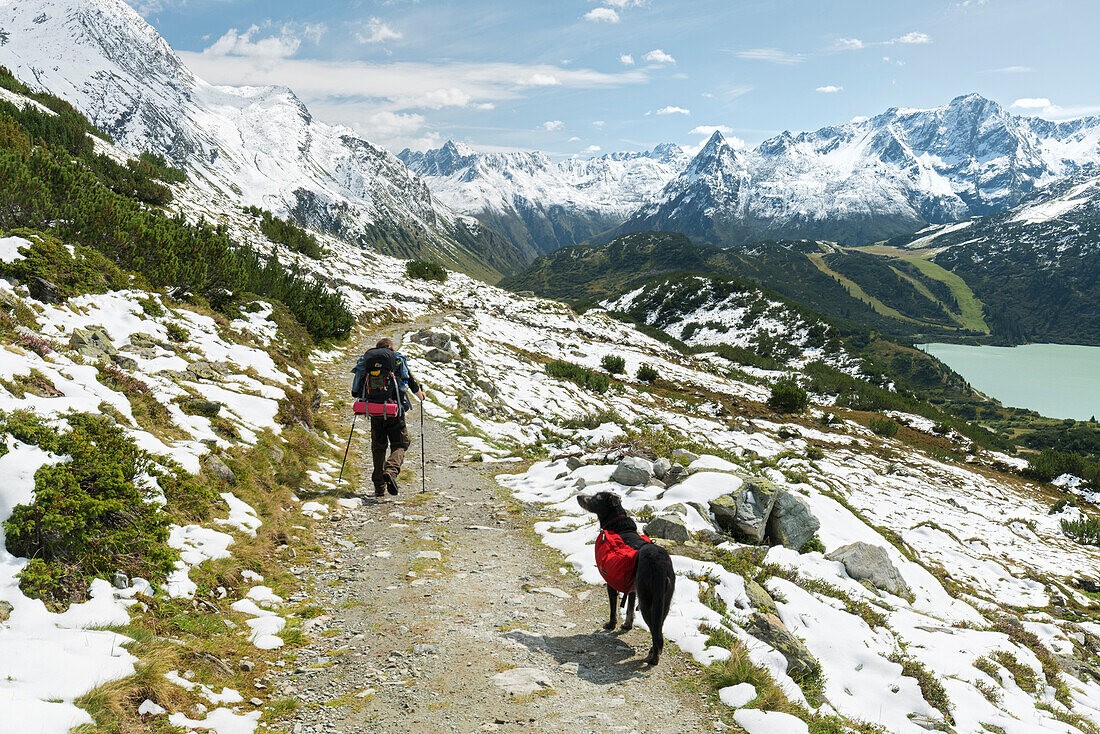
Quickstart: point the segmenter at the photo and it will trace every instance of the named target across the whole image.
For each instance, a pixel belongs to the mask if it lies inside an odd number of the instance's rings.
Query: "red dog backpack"
[[[635,591],[635,573],[638,550],[625,543],[619,534],[602,528],[595,544],[595,555],[597,566],[606,583],[619,592],[626,594]],[[646,543],[652,542],[647,536],[638,534]]]

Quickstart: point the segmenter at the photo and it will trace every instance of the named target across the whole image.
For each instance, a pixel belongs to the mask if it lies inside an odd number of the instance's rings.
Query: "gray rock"
[[[137,368],[137,362],[132,358],[119,353],[109,355],[112,362],[123,369],[129,370],[133,370]]]
[[[708,507],[702,503],[698,502],[688,502],[687,506],[696,510],[704,520],[712,521],[711,515]]]
[[[639,457],[628,457],[620,461],[610,479],[625,486],[641,485],[648,482],[652,475],[652,465],[646,460]]]
[[[767,523],[767,534],[773,544],[780,545],[799,551],[820,527],[820,523],[802,500],[785,491],[781,491],[777,497]]]
[[[691,534],[681,516],[674,514],[664,514],[656,517],[644,526],[644,533],[649,536],[666,539],[682,543],[692,539]]]
[[[158,371],[156,374],[177,382],[184,380],[194,379],[192,375],[186,372],[166,369]]]
[[[510,696],[515,695],[527,695],[540,690],[551,689],[552,685],[551,679],[546,672],[536,668],[511,668],[493,676],[492,682]]]
[[[936,731],[954,734],[954,730],[944,719],[930,717],[922,714],[912,713],[907,716],[912,723],[921,728],[930,731]]]
[[[646,484],[646,486],[656,487],[660,489],[666,489],[667,485],[659,479],[655,478],[651,478]]]
[[[885,548],[860,541],[839,547],[825,555],[825,559],[842,562],[847,573],[853,579],[898,596],[912,598],[912,593],[898,570],[891,561]]]
[[[493,382],[487,379],[481,379],[477,381],[477,386],[492,398],[496,398],[499,396],[500,392]]]
[[[766,615],[771,615],[778,618],[778,611],[773,599],[763,586],[751,579],[745,579],[745,591],[753,608]]]
[[[111,583],[114,588],[119,589],[127,589],[130,585],[130,579],[123,571],[116,571],[111,578]]]
[[[431,348],[425,355],[426,359],[434,363],[449,363],[454,360],[454,356],[450,351],[446,351],[436,348]]]
[[[441,331],[435,331],[428,329],[424,329],[413,334],[410,338],[413,342],[421,344],[441,350],[454,353],[454,348],[453,341],[451,335]]]
[[[773,647],[783,655],[787,662],[787,675],[797,678],[810,674],[820,666],[802,641],[790,633],[776,615],[755,612],[749,625],[746,630],[751,635]]]
[[[571,472],[576,470],[586,465],[579,457],[571,456],[566,459],[566,468]]]
[[[52,282],[37,276],[33,276],[28,284],[29,291],[32,298],[47,303],[61,303],[64,299],[58,286]]]
[[[255,668],[255,663],[251,661],[243,660],[239,662],[239,667],[242,672],[252,672]]]
[[[212,380],[216,379],[216,374],[211,365],[205,361],[198,361],[188,364],[186,369],[188,373],[197,378],[201,379]]]
[[[1077,578],[1077,585],[1084,591],[1092,593],[1100,593],[1100,582],[1092,578],[1085,576],[1081,576]]]
[[[82,353],[86,351],[108,356],[117,353],[117,349],[113,345],[107,332],[100,326],[93,326],[87,329],[74,329],[69,341],[69,347]]]
[[[156,355],[156,349],[152,347],[136,346],[131,344],[122,348],[126,351],[144,359],[153,359]]]
[[[136,332],[131,335],[129,340],[131,345],[138,348],[146,348],[151,349],[157,347],[157,340],[150,334],[142,332]]]
[[[236,482],[236,476],[232,469],[223,461],[218,456],[211,454],[206,457],[205,463],[207,468],[216,476],[226,482],[232,484]]]
[[[729,532],[742,541],[757,544],[763,543],[768,531],[769,519],[778,496],[782,493],[779,487],[767,480],[754,478],[746,481],[740,488],[730,495],[724,495],[711,502],[709,506],[719,527]]]
[[[677,463],[673,463],[662,478],[662,479],[668,487],[681,481],[687,477],[688,473],[685,467]]]
[[[671,461],[664,457],[660,457],[653,463],[653,470],[654,476],[658,479],[663,479],[671,467]]]
[[[685,449],[675,449],[672,453],[672,458],[684,463],[689,464],[699,458],[699,455]]]
[[[467,391],[463,391],[459,396],[457,403],[458,409],[463,412],[476,412],[478,409],[478,405],[472,392]]]
[[[713,546],[719,545],[730,540],[730,538],[710,529],[704,529],[696,532],[695,536],[701,541]]]

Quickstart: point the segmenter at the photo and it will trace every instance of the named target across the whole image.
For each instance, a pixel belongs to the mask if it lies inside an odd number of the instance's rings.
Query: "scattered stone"
[[[820,523],[802,500],[788,492],[781,491],[775,501],[774,506],[767,522],[767,533],[773,544],[781,545],[799,551],[820,527]]]
[[[208,469],[217,477],[230,484],[236,483],[236,476],[232,469],[221,460],[218,456],[211,454],[206,457],[205,464]]]
[[[1086,576],[1082,576],[1077,578],[1077,585],[1083,590],[1090,593],[1100,593],[1100,582],[1092,578]]]
[[[671,467],[672,465],[670,460],[664,457],[660,457],[653,463],[653,470],[654,476],[658,479],[663,479]]]
[[[422,643],[414,645],[413,650],[413,655],[436,655],[440,653],[441,645],[435,644]]]
[[[787,674],[797,679],[813,672],[818,664],[803,642],[789,632],[778,617],[774,615],[755,612],[749,625],[745,631],[779,651],[787,661]]]
[[[251,661],[246,660],[242,660],[239,664],[239,669],[243,672],[252,672],[255,668],[255,663]]]
[[[701,541],[713,546],[716,546],[731,540],[728,536],[725,536],[711,529],[704,529],[694,533],[695,537]]]
[[[141,349],[154,349],[157,345],[157,340],[150,334],[142,332],[136,332],[131,334],[129,340],[131,346]]]
[[[254,706],[258,707],[262,706],[263,702],[261,699],[254,697],[250,699],[250,703]]]
[[[571,472],[576,470],[586,465],[579,457],[571,456],[566,459],[566,468]]]
[[[936,731],[954,734],[954,730],[944,719],[931,717],[922,714],[912,713],[907,716],[912,723],[921,728],[930,731]]]
[[[769,593],[757,582],[751,579],[745,579],[745,590],[751,604],[755,609],[764,614],[774,616],[778,618],[778,611],[774,602]]]
[[[431,348],[425,355],[426,359],[434,363],[449,363],[454,360],[454,356],[452,352],[443,350],[436,348]]]
[[[563,599],[571,599],[573,598],[571,594],[562,590],[552,587],[534,587],[529,590],[533,593],[543,593]]]
[[[122,369],[129,370],[133,370],[137,368],[138,364],[136,360],[120,353],[115,353],[109,355],[112,362]]]
[[[441,331],[435,331],[428,329],[424,329],[413,334],[410,338],[413,342],[425,345],[440,350],[453,353],[454,349],[451,335]]]
[[[733,708],[738,708],[748,703],[758,695],[756,689],[751,683],[742,683],[732,686],[724,687],[718,691],[719,699],[725,704]]]
[[[465,390],[460,393],[457,401],[458,409],[463,412],[476,412],[478,409],[478,405],[472,392]]]
[[[734,534],[737,538],[749,543],[758,544],[762,543],[767,533],[769,518],[781,489],[766,479],[753,478],[748,480],[735,493],[721,496],[710,502],[709,507],[719,527]]]
[[[64,299],[58,286],[49,280],[37,276],[33,276],[28,284],[29,291],[32,298],[42,302],[54,304],[61,303]]]
[[[851,578],[900,597],[911,598],[912,594],[904,579],[890,558],[886,550],[879,546],[860,541],[839,547],[825,555],[825,559],[842,562],[847,573]]]
[[[652,475],[652,465],[649,461],[639,457],[628,457],[620,461],[610,479],[625,486],[631,486],[642,485],[649,481]]]
[[[477,386],[492,398],[497,398],[500,392],[493,382],[487,379],[481,379],[476,382]]]
[[[217,416],[223,406],[221,403],[201,398],[192,398],[181,402],[181,408],[185,413],[202,416],[210,418]]]
[[[661,538],[683,543],[691,539],[691,534],[681,516],[674,514],[667,514],[656,517],[645,525],[644,532],[647,536]]]
[[[513,668],[494,675],[491,681],[509,696],[518,695],[526,695],[541,690],[552,689],[552,684],[551,680],[546,672],[536,668]]]
[[[139,706],[137,712],[139,716],[153,716],[167,713],[166,709],[149,699],[145,699]]]
[[[127,589],[130,585],[130,579],[123,571],[116,571],[111,578],[111,583],[114,588],[119,589]]]
[[[678,460],[683,463],[688,464],[698,459],[700,455],[685,449],[674,449],[672,453],[672,458]]]
[[[646,486],[651,487],[656,487],[660,489],[666,489],[667,485],[662,481],[656,478],[651,478],[646,484]]]
[[[87,358],[95,360],[106,358],[118,351],[113,345],[105,329],[100,326],[92,326],[87,329],[74,329],[69,341],[69,346]]]
[[[421,551],[417,553],[416,558],[418,559],[441,560],[441,552],[432,550],[428,550],[426,551]]]
[[[200,379],[212,380],[216,379],[216,373],[208,362],[204,361],[198,361],[188,364],[186,370],[191,375]]]
[[[681,481],[687,477],[689,473],[685,467],[678,463],[673,463],[662,479],[667,486],[671,486]]]

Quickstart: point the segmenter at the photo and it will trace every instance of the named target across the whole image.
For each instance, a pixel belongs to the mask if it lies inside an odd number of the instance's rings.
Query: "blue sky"
[[[1090,0],[777,0],[514,0],[510,2],[414,0],[364,0],[357,2],[266,0],[130,0],[205,80],[221,84],[283,84],[292,88],[321,120],[345,124],[390,149],[435,147],[450,137],[483,149],[537,149],[561,156],[648,148],[665,141],[695,147],[716,127],[751,146],[785,129],[806,130],[875,114],[891,106],[934,107],[974,90],[1017,112],[1057,119],[1100,112],[1100,53],[1095,34],[1100,25],[1100,3]]]

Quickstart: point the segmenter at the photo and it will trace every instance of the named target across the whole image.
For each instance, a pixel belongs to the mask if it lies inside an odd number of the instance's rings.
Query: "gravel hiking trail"
[[[714,719],[695,687],[682,681],[695,679],[699,672],[675,646],[667,645],[659,667],[651,669],[641,663],[649,648],[649,633],[639,627],[625,633],[602,631],[608,607],[604,587],[585,584],[532,531],[539,509],[514,503],[493,475],[521,470],[519,465],[460,464],[461,448],[438,422],[425,421],[428,491],[420,494],[420,417],[415,407],[408,420],[412,441],[400,494],[375,500],[370,483],[369,430],[357,434],[348,461],[360,466],[362,506],[318,520],[315,536],[323,551],[309,566],[294,569],[304,584],[293,600],[320,613],[302,624],[309,643],[297,650],[298,660],[273,679],[284,695],[302,702],[289,726],[295,734],[374,732],[691,732],[714,731]],[[324,369],[324,386],[339,404],[357,351]]]

